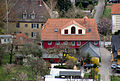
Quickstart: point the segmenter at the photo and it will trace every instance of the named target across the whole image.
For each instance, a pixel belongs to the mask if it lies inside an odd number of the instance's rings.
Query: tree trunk
[[[13,44],[11,44],[10,53],[10,64],[12,64],[12,60],[13,54]]]

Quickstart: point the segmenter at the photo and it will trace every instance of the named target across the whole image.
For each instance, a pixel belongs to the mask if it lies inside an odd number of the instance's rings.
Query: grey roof
[[[12,38],[14,36],[10,35],[0,35],[0,38]]]
[[[60,77],[61,75],[72,76],[81,76],[81,72],[79,71],[60,71],[59,73]]]
[[[112,38],[112,50],[114,58],[115,60],[118,56],[117,51],[120,50],[120,36],[118,35],[113,35]]]
[[[98,47],[94,45],[90,42],[87,42],[86,44],[81,47],[80,48],[81,51],[85,54],[89,53],[90,55],[96,57],[100,57],[100,51],[99,47]]]
[[[120,36],[118,35],[113,35],[112,38],[112,47],[115,49],[113,51],[117,50],[115,51],[120,50]]]
[[[64,55],[62,54],[44,54],[43,53],[42,58],[60,58]]]
[[[48,11],[45,6],[44,2],[42,2],[42,6],[40,6],[40,0],[18,0],[16,3],[11,9],[9,13],[9,21],[14,22],[14,21],[27,22],[45,22],[50,16]],[[27,15],[27,19],[23,19],[22,16],[23,12],[24,14],[26,11]],[[31,16],[30,16],[34,11],[35,15],[35,19],[31,19]]]

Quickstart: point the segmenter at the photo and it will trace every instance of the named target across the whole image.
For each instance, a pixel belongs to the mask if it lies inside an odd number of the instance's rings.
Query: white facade
[[[71,35],[71,28],[74,27],[75,27],[75,34],[78,35],[85,35],[86,32],[85,29],[82,28],[76,25],[72,24],[73,25],[68,26],[65,28],[61,30],[61,34],[64,35],[66,34],[64,32],[67,28],[68,30],[68,35]],[[81,29],[82,30],[82,34],[78,34],[78,30]]]
[[[112,15],[112,34],[113,34],[119,30],[120,30],[120,15]]]
[[[0,44],[4,44],[13,43],[13,36],[11,35],[0,35]]]

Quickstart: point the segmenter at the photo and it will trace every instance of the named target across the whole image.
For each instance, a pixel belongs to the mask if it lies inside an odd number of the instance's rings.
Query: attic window
[[[34,10],[31,14],[31,19],[35,19],[35,13]]]
[[[64,33],[67,34],[68,34],[68,30],[64,30]]]
[[[71,30],[71,34],[75,34],[75,27],[72,27]]]
[[[26,9],[25,11],[22,15],[23,20],[24,19],[27,19],[27,14]]]
[[[80,28],[78,31],[79,34],[82,34],[82,30]]]
[[[58,29],[56,28],[55,27],[54,32],[58,32]]]

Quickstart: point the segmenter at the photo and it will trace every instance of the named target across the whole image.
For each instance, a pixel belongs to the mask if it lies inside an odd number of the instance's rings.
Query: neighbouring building
[[[9,14],[8,15],[8,33],[25,33],[29,38],[36,39],[36,38],[40,39],[40,30],[41,28],[48,18],[50,18],[50,16],[48,10],[46,8],[45,4],[43,0],[18,0],[15,4],[10,10]],[[6,23],[6,18],[5,21]]]
[[[113,4],[112,7],[112,34],[114,34],[116,32],[120,32],[120,4]]]
[[[76,49],[85,44],[88,42],[90,42],[94,45],[99,47],[99,41],[100,39],[99,34],[97,29],[97,25],[95,19],[90,19],[87,17],[83,17],[85,18],[77,19],[48,19],[44,26],[42,27],[41,32],[42,47],[46,49],[49,48],[58,47],[63,44],[66,45],[72,45],[69,47],[72,47]]]
[[[120,36],[118,35],[113,35],[112,38],[112,61],[115,62],[120,65]]]
[[[50,75],[46,75],[45,77],[45,81],[82,81],[83,79],[82,79],[84,76],[84,74],[82,70],[78,70],[68,69],[61,69],[51,68]],[[90,79],[85,80],[85,78],[84,81],[92,81],[94,80]]]
[[[13,36],[11,35],[0,35],[0,44],[9,44],[13,43]]]

